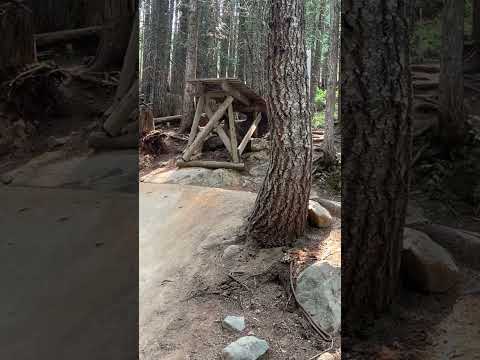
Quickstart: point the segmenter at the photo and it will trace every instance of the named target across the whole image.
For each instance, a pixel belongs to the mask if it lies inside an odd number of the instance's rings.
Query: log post
[[[193,142],[197,133],[199,121],[205,104],[205,96],[201,95],[199,99],[191,128],[187,146],[190,146]]]
[[[230,138],[231,146],[231,150],[230,152],[232,156],[233,161],[236,163],[240,162],[239,161],[239,156],[237,146],[237,141],[235,125],[235,121],[233,111],[233,106],[229,105],[228,109],[229,127]]]

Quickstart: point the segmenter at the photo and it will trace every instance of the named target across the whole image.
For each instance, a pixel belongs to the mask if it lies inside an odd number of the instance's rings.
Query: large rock
[[[426,234],[410,228],[405,228],[403,240],[402,263],[402,271],[411,284],[421,291],[436,292],[445,292],[454,286],[457,282],[459,278],[459,271],[451,255],[442,247],[436,243]]]
[[[299,276],[297,280],[297,299],[304,308],[312,317],[315,322],[323,329],[329,332],[334,333],[338,332],[341,326],[341,272],[340,267],[335,267],[325,261],[314,263],[305,269]]]
[[[328,210],[315,201],[310,200],[308,210],[308,217],[310,222],[315,226],[320,228],[324,228],[332,226],[333,219],[331,215]]]
[[[254,336],[245,336],[230,344],[225,348],[223,350],[223,359],[230,360],[255,360],[260,358],[267,353],[269,347],[267,342]]]
[[[438,224],[416,224],[411,226],[409,226],[426,234],[434,241],[447,250],[454,256],[456,260],[468,265],[475,269],[480,270],[480,234],[474,233],[459,229],[453,228]]]
[[[142,177],[142,181],[154,183],[164,183],[184,185],[191,185],[211,187],[234,187],[241,186],[242,182],[242,176],[238,171],[230,169],[218,169],[214,170],[198,167],[194,167],[190,168],[183,168],[166,171],[155,171]]]

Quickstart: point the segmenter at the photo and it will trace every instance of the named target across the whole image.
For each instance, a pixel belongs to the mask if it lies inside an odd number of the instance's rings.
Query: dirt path
[[[431,336],[436,342],[430,347],[426,349],[425,353],[427,359],[435,360],[442,359],[476,360],[480,359],[480,295],[474,295],[472,296],[466,296],[459,299],[454,306],[452,311],[432,332]]]
[[[292,303],[281,284],[270,279],[268,270],[282,258],[284,253],[282,248],[259,250],[244,248],[237,258],[228,261],[222,256],[224,248],[236,240],[235,236],[247,217],[255,200],[255,193],[205,187],[167,184],[140,183],[140,294],[140,321],[139,328],[141,360],[186,360],[218,359],[224,347],[241,336],[253,334],[267,341],[270,346],[270,358],[278,360],[305,360],[325,349],[329,344],[321,341]],[[221,328],[221,320],[227,315],[240,315],[245,317],[246,329],[238,335]],[[330,230],[316,231],[315,242],[328,238],[339,248],[338,225],[329,237]],[[235,274],[243,285],[227,276],[230,272]],[[319,253],[332,251],[322,247]]]
[[[140,358],[145,359],[184,359],[183,353],[197,346],[193,337],[188,343],[179,343],[181,336],[192,335],[191,329],[199,324],[185,323],[185,315],[198,316],[192,312],[193,308],[184,303],[191,289],[191,281],[197,272],[207,271],[205,251],[202,246],[207,247],[213,243],[231,235],[232,228],[242,220],[255,198],[255,194],[202,187],[175,185],[140,183],[140,246],[139,250],[140,278],[139,284],[140,288],[139,300],[140,308]],[[213,319],[204,314],[211,321],[210,326],[214,324]]]

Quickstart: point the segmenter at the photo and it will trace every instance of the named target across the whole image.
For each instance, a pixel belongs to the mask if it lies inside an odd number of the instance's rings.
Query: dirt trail
[[[224,236],[231,236],[232,229],[243,220],[253,202],[256,194],[203,187],[140,183],[140,245],[139,249],[140,277],[139,285],[140,315],[140,355],[141,359],[174,358],[184,359],[183,354],[184,350],[198,346],[192,338],[190,343],[174,344],[169,344],[169,331],[183,329],[180,333],[193,335],[188,328],[199,324],[186,323],[183,316],[194,309],[182,302],[189,296],[192,277],[199,272],[207,272],[205,251],[202,246],[207,247]]]
[[[476,360],[480,359],[480,295],[461,297],[454,306],[452,312],[433,330],[432,335],[436,342],[431,347],[426,349],[425,353],[428,359],[435,360],[443,359]]]

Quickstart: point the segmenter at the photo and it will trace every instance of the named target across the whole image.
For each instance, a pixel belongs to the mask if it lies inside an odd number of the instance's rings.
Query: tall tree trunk
[[[480,46],[480,0],[473,0],[472,9],[472,40],[477,44],[475,45]]]
[[[169,4],[166,0],[158,1],[153,2],[153,27],[152,25],[153,47],[152,49],[154,61],[152,62],[153,70],[152,97],[153,112],[155,117],[170,115],[167,110],[169,106],[167,94],[170,46],[169,8]]]
[[[444,4],[442,26],[442,42],[440,74],[440,96],[439,100],[440,120],[440,137],[450,148],[464,142],[466,133],[466,126],[464,112],[464,88],[463,65],[464,27],[464,1],[452,0],[446,0]]]
[[[268,34],[268,91],[266,99],[271,131],[271,146],[270,161],[267,174],[257,197],[254,209],[249,219],[248,237],[262,247],[273,247],[293,244],[295,237],[302,234],[306,225],[311,179],[312,145],[309,100],[307,88],[306,63],[306,50],[304,34],[305,25],[304,0],[279,0],[271,2],[271,11],[270,30]]]
[[[194,107],[194,92],[195,90],[193,85],[187,81],[195,78],[196,60],[196,48],[198,37],[197,29],[198,13],[198,0],[190,0],[188,20],[188,36],[186,53],[185,80],[182,112],[183,116],[180,127],[179,132],[185,132],[190,130],[192,123],[195,110]]]
[[[326,107],[325,112],[325,136],[322,146],[325,156],[325,164],[332,165],[335,161],[336,156],[334,126],[334,115],[336,103],[337,74],[338,72],[338,54],[339,32],[339,4],[337,0],[330,0],[330,36],[329,59],[329,69],[327,89]]]
[[[174,42],[172,72],[172,80],[171,91],[177,94],[181,94],[183,97],[185,78],[184,80],[185,72],[186,46],[188,27],[188,0],[179,0],[177,4],[177,30],[174,36]]]
[[[96,57],[90,69],[92,71],[103,71],[110,68],[121,66],[128,44],[136,10],[137,10],[137,1],[133,0],[105,0],[104,9],[104,28]]]
[[[398,283],[402,238],[408,191],[411,140],[410,105],[408,20],[405,15],[408,8],[408,0],[394,0],[386,2],[379,0],[343,1],[341,57],[343,134],[342,185],[342,334],[351,334],[352,328],[386,310],[392,302]],[[389,41],[384,37],[387,33],[397,41]]]
[[[0,78],[0,83],[13,75],[20,70],[26,65],[34,62],[35,58],[34,49],[34,29],[33,18],[31,10],[13,1],[7,1],[0,5],[0,31],[2,38],[0,45]]]

